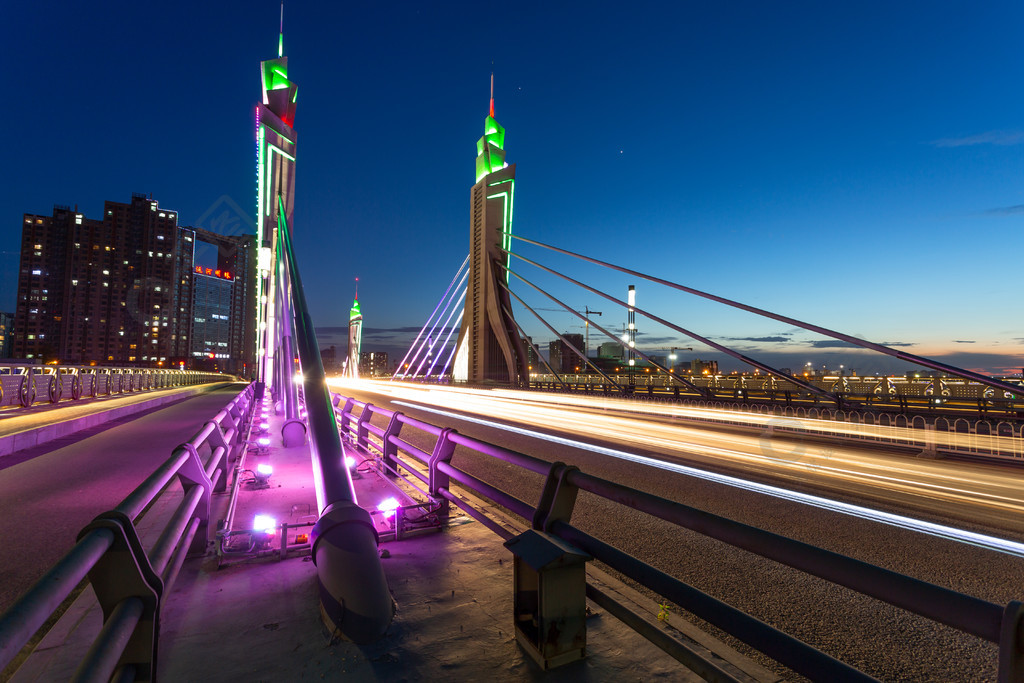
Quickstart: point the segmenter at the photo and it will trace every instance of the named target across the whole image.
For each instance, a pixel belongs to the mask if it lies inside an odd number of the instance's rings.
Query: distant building
[[[194,365],[212,364],[217,368],[245,376],[250,375],[254,362],[255,317],[254,308],[255,296],[254,281],[256,262],[255,237],[251,235],[225,236],[201,229],[183,228],[185,241],[192,253],[191,319],[192,323],[189,346]]]
[[[522,342],[526,356],[526,361],[528,368],[528,372],[536,372],[540,371],[540,362],[533,341],[531,337],[523,337]]]
[[[69,364],[123,364],[140,366],[192,367],[213,352],[216,368],[240,373],[252,361],[255,299],[250,287],[256,263],[247,236],[229,238],[178,226],[176,212],[161,208],[156,200],[134,193],[130,203],[105,202],[103,220],[90,219],[66,206],[54,206],[53,216],[23,215],[22,244],[12,356],[31,360]],[[195,247],[205,241],[224,245],[225,263],[195,264]],[[195,306],[199,306],[202,321],[196,330],[202,339],[194,340]],[[202,359],[193,354],[202,345]],[[202,342],[214,343],[208,350]]]
[[[611,359],[623,359],[624,355],[624,350],[622,345],[620,342],[612,341],[601,343],[598,347],[598,358]]]
[[[359,366],[360,376],[379,377],[390,376],[388,357],[387,352],[361,352]]]
[[[321,361],[325,371],[328,373],[337,371],[339,367],[337,357],[336,346],[332,345],[328,348],[320,350],[321,357]]]
[[[690,369],[693,375],[715,375],[719,374],[718,362],[711,360],[706,361],[698,359],[693,359],[690,363]]]
[[[565,373],[586,372],[586,364],[580,356],[573,350],[572,345],[582,353],[583,352],[584,338],[582,334],[574,333],[566,333],[562,335],[563,339],[554,340],[549,343],[549,362],[553,370],[560,374]]]
[[[12,342],[11,335],[14,317],[12,313],[0,312],[0,359],[11,358]]]

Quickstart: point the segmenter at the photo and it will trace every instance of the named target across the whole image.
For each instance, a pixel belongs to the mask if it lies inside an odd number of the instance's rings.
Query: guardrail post
[[[188,552],[189,556],[204,555],[209,541],[208,533],[213,487],[211,479],[207,475],[195,446],[187,442],[177,448],[183,448],[189,452],[190,456],[179,469],[177,474],[182,485],[186,496],[194,486],[203,486],[204,492],[196,508],[195,514],[199,518],[200,523]]]
[[[1012,601],[1005,606],[1000,632],[998,674],[997,680],[1001,683],[1008,683],[1024,680],[1024,603],[1017,601]]]
[[[340,428],[342,437],[348,437],[350,433],[350,422],[349,417],[353,406],[355,402],[352,397],[346,399],[344,404],[340,411],[340,419],[337,421]]]
[[[569,472],[579,470],[574,466],[568,466],[561,462],[554,462],[551,466],[540,497],[532,522],[532,529],[548,532],[555,521],[563,521],[569,524],[576,499],[578,491],[577,487],[567,482],[566,477]]]
[[[382,459],[385,466],[385,473],[392,477],[396,471],[398,465],[397,458],[398,446],[390,442],[390,438],[399,436],[403,424],[400,420],[401,413],[394,412],[382,438]]]
[[[153,680],[156,670],[157,642],[159,631],[159,606],[164,587],[162,580],[151,565],[131,519],[123,513],[113,510],[101,514],[80,532],[78,541],[96,529],[108,529],[114,533],[113,545],[97,562],[89,572],[89,579],[102,608],[105,627],[120,604],[127,600],[137,599],[142,601],[142,612],[127,641],[117,664],[135,666],[137,680]],[[110,672],[95,670],[87,656],[76,673],[76,679],[109,679]]]
[[[25,374],[22,375],[22,380],[19,389],[19,397],[22,407],[30,407],[35,400],[36,391],[33,371],[32,367],[28,367]]]
[[[437,463],[441,462],[450,463],[456,446],[451,440],[451,434],[457,431],[451,428],[446,428],[440,433],[428,463],[429,481],[429,494],[440,502],[439,515],[447,517],[450,510],[450,503],[446,498],[442,498],[438,493],[440,489],[450,489],[450,477],[445,473],[438,471]]]
[[[218,493],[222,492],[226,489],[228,474],[228,464],[232,455],[232,451],[230,445],[221,431],[220,426],[215,420],[210,420],[205,425],[213,425],[209,438],[214,451],[219,447],[223,448],[224,452],[215,469],[221,471],[221,475],[214,486],[211,492]]]
[[[356,427],[356,448],[363,452],[369,452],[368,445],[368,431],[367,426],[372,416],[372,404],[366,403],[358,419]]]

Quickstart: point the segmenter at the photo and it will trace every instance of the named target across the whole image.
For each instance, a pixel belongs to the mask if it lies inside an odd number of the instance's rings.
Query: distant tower
[[[470,272],[464,312],[453,373],[455,379],[472,382],[492,382],[520,387],[528,381],[526,355],[521,338],[511,313],[510,296],[502,285],[508,283],[508,275],[500,266],[509,264],[509,256],[501,250],[510,248],[514,197],[515,166],[505,163],[504,130],[494,119],[493,73],[489,114],[486,118],[484,135],[477,141],[476,182],[471,192]]]
[[[283,6],[282,2],[278,50],[278,58],[261,62],[262,88],[262,102],[256,106],[257,173],[257,229],[258,267],[257,325],[258,380],[272,382],[273,374],[271,366],[276,348],[266,348],[269,339],[274,340],[275,310],[274,289],[276,254],[276,232],[281,221],[291,230],[293,224],[296,133],[293,129],[296,108],[297,86],[287,78],[287,58],[283,54]],[[279,207],[283,205],[285,215],[279,217]]]
[[[358,283],[355,298],[350,313],[348,332],[348,358],[344,375],[354,378],[359,378],[359,367],[361,348],[361,339],[362,317],[360,307],[358,300]]]

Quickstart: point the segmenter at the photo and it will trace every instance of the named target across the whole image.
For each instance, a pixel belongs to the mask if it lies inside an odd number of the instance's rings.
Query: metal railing
[[[894,384],[895,392],[873,390],[872,386],[861,383],[841,383],[844,377],[808,381],[834,397],[829,400],[782,381],[771,387],[764,379],[728,376],[707,378],[685,376],[685,380],[697,386],[700,393],[658,375],[636,374],[634,386],[626,384],[627,377],[617,372],[614,378],[621,386],[606,383],[600,375],[563,375],[556,381],[552,376],[532,375],[529,390],[606,395],[628,395],[639,398],[676,401],[684,403],[713,402],[732,407],[745,404],[771,406],[815,408],[820,411],[859,410],[865,413],[939,415],[981,418],[992,416],[1018,420],[1024,419],[1024,387],[1021,394],[998,393],[981,385],[948,384],[953,390],[941,390],[937,393],[927,393],[929,384],[924,382]]]
[[[91,398],[159,389],[235,380],[233,376],[220,373],[171,369],[58,365],[44,365],[21,361],[17,362],[0,363],[0,408],[16,406],[26,408],[41,403],[54,404]]]
[[[109,681],[116,671],[118,680],[152,680],[155,672],[161,601],[169,592],[186,557],[204,554],[211,539],[210,519],[212,494],[226,490],[227,466],[246,445],[255,390],[251,384],[186,442],[174,449],[170,458],[122,501],[117,507],[98,516],[79,533],[77,544],[0,617],[0,669],[8,665],[85,577],[89,579],[103,611],[103,626],[75,673],[74,681]],[[135,526],[148,506],[158,498],[175,477],[183,487],[183,498],[152,547],[146,550]]]
[[[814,680],[861,681],[874,679],[825,653],[669,575],[570,524],[578,492],[583,491],[777,562],[999,645],[999,682],[1024,681],[1024,605],[1019,601],[999,605],[638,490],[589,475],[575,467],[553,463],[495,445],[376,406],[344,397],[335,397],[341,434],[356,448],[388,468],[414,477],[418,488],[437,503],[442,514],[452,502],[507,541],[513,534],[453,493],[452,482],[488,499],[529,522],[533,528],[551,533],[795,671]],[[478,478],[451,462],[457,446],[544,477],[539,501],[535,506]],[[429,453],[402,437],[403,427],[416,429],[435,444]],[[674,645],[640,629],[636,630],[681,662],[688,656]],[[586,595],[604,606],[615,602],[590,584]],[[386,426],[372,424],[375,417]]]

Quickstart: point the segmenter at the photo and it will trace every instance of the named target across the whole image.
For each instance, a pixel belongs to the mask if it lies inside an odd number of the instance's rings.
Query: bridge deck
[[[219,387],[231,385],[218,384],[178,387],[93,398],[86,398],[71,402],[66,401],[55,405],[39,404],[27,409],[16,407],[0,410],[0,457],[21,455],[27,450],[105,423],[168,405]],[[10,466],[12,461],[0,460],[0,467]],[[178,435],[184,440],[192,434]]]
[[[441,532],[381,544],[389,556],[382,561],[398,610],[386,637],[368,646],[333,641],[320,622],[315,568],[306,553],[281,561],[272,556],[231,562],[219,567],[214,555],[186,562],[162,610],[158,672],[164,680],[300,680],[352,675],[358,680],[532,680],[550,677],[575,680],[701,680],[596,605],[587,623],[588,658],[546,674],[518,647],[512,629],[512,557],[494,533],[457,512],[453,524]],[[244,528],[255,512],[276,515],[279,522],[300,523],[316,507],[308,450],[304,447],[284,449],[279,442],[279,419],[271,419],[274,442],[267,456],[248,455],[246,469],[268,460],[275,467],[268,489],[241,488],[235,526]],[[14,676],[14,682],[68,678],[102,620],[94,596],[88,588],[69,610],[66,618],[41,642],[34,657]],[[676,637],[743,680],[774,681],[777,677],[680,620]],[[139,529],[146,546],[161,527],[156,521],[176,506],[181,495],[166,495],[154,506]],[[601,589],[612,592],[656,623],[656,605],[607,577]],[[361,502],[379,494],[380,482],[370,474],[355,480]],[[225,403],[228,393],[217,392],[214,403]],[[206,418],[222,406],[206,405]],[[179,436],[189,430],[176,418]],[[227,496],[218,496],[221,517]]]

